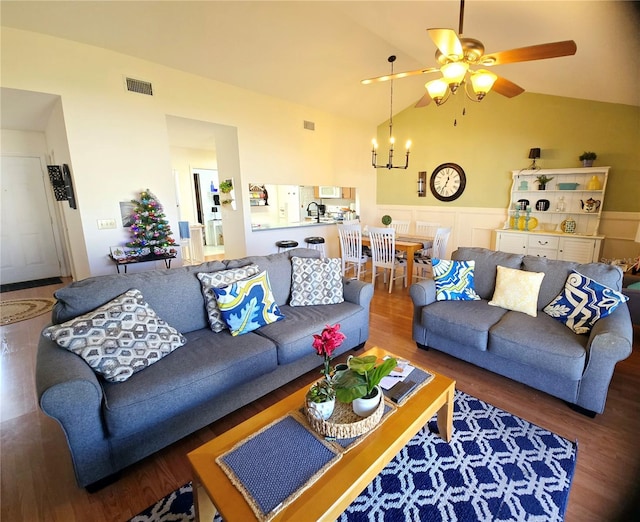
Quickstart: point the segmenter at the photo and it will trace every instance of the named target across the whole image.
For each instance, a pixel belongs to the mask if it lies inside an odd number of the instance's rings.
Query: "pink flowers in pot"
[[[324,367],[322,372],[326,379],[330,380],[331,369],[330,364],[331,359],[334,352],[342,343],[346,337],[340,330],[340,324],[336,324],[332,326],[327,325],[319,335],[315,334],[313,335],[314,339],[312,345],[318,355],[324,357]]]

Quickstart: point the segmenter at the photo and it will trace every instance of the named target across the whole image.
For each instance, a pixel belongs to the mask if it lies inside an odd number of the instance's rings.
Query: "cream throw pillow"
[[[488,304],[490,305],[524,313],[533,317],[537,317],[537,304],[540,287],[545,274],[542,272],[532,272],[509,268],[498,265],[495,289],[492,299]]]

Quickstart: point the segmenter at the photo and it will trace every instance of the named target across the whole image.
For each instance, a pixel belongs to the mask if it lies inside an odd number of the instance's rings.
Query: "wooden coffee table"
[[[272,520],[305,520],[332,521],[336,519],[421,428],[437,413],[437,421],[440,435],[447,443],[451,438],[455,385],[454,380],[429,370],[434,376],[431,382],[421,388],[397,409],[389,419],[368,435],[365,441],[351,449],[312,486],[307,489],[295,500],[276,515]],[[256,520],[256,516],[242,494],[230,481],[226,473],[216,462],[216,458],[225,453],[238,443],[279,418],[300,407],[304,403],[307,386],[296,392],[188,454],[193,471],[193,486],[196,520],[212,520],[215,506],[226,522],[242,522]],[[375,355],[380,358],[391,354],[375,346],[361,355]]]

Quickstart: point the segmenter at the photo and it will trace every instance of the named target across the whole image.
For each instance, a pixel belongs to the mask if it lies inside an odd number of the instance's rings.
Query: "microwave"
[[[342,198],[342,191],[341,187],[335,186],[319,186],[319,198]]]

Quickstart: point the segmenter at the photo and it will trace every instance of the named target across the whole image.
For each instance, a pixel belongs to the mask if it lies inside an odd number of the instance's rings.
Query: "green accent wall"
[[[603,211],[640,212],[640,107],[528,93],[509,99],[491,92],[480,104],[472,102],[460,93],[438,108],[434,103],[419,109],[408,107],[392,119],[396,141],[394,164],[404,163],[405,142],[412,140],[409,169],[377,169],[377,204],[476,207],[500,208],[508,206],[512,170],[528,167],[532,161],[528,159],[529,148],[541,147],[541,157],[536,163],[543,168],[568,168],[581,166],[578,156],[587,149],[598,154],[595,166],[611,166]],[[436,200],[429,190],[428,183],[432,172],[438,165],[449,162],[457,163],[464,169],[467,177],[467,186],[462,196],[453,202],[446,203]],[[378,163],[387,163],[389,127],[386,121],[377,128]],[[427,197],[417,197],[418,171],[427,171]]]

